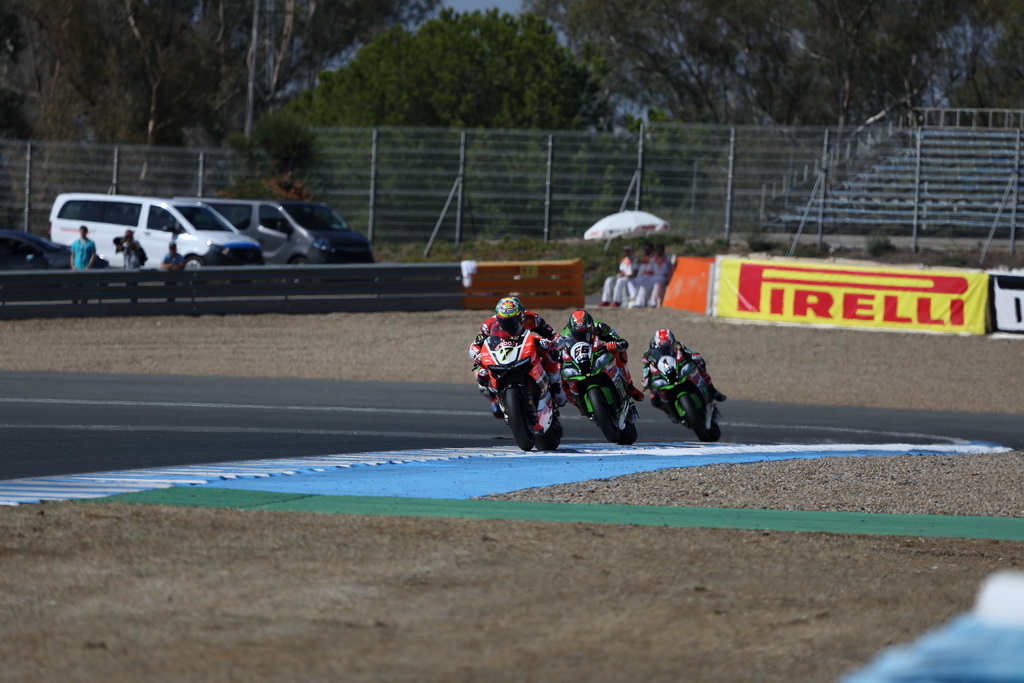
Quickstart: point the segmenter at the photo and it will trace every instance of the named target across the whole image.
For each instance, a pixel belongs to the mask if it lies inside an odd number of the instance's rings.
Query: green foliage
[[[298,201],[314,201],[314,196],[301,181],[285,176],[257,179],[253,178],[240,180],[218,193],[217,196],[227,198],[281,200]]]
[[[313,125],[340,126],[416,125],[421,126],[564,129],[584,127],[594,122],[601,113],[597,104],[599,64],[579,62],[558,41],[557,36],[547,23],[532,15],[513,16],[496,12],[458,14],[445,9],[437,19],[427,22],[414,34],[399,26],[365,45],[349,63],[333,72],[321,73],[319,85],[291,105]]]
[[[752,252],[772,252],[777,246],[776,242],[769,238],[765,232],[761,231],[753,231],[746,236],[747,247]]]
[[[851,0],[844,2],[753,0],[725,3],[715,0],[669,3],[628,0],[526,0],[525,7],[552,22],[572,46],[588,43],[601,50],[614,68],[605,81],[622,102],[670,113],[675,120],[691,122],[802,125],[849,125],[897,108],[929,105],[948,93],[948,87],[970,69],[961,68],[957,40],[978,39],[999,34],[1000,22],[989,17],[971,22],[978,4],[999,4],[992,0],[968,4],[955,0]],[[980,46],[971,53],[988,62],[992,55]],[[1002,64],[1015,70],[1020,59]]]
[[[867,239],[867,252],[873,257],[880,257],[895,251],[895,247],[887,235],[880,232],[873,232]]]

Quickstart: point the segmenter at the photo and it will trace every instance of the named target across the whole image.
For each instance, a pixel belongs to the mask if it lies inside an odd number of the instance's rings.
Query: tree
[[[573,47],[589,42],[602,51],[615,70],[609,83],[627,104],[659,108],[678,120],[720,123],[843,125],[863,122],[884,111],[911,106],[932,98],[951,62],[950,48],[970,3],[942,0],[925,3],[914,0],[692,0],[526,0],[526,8],[551,21]]]
[[[14,83],[11,73],[19,68],[20,58],[26,44],[18,16],[11,12],[7,2],[0,2],[0,77],[0,137],[26,137],[30,129],[24,113],[24,94]]]
[[[353,126],[401,125],[548,129],[579,128],[596,123],[601,113],[597,78],[602,68],[599,62],[577,60],[559,41],[550,26],[535,16],[499,14],[497,10],[459,14],[445,9],[437,19],[427,22],[414,34],[398,26],[362,47],[350,63],[334,71],[321,74],[319,85],[291,105],[314,125]]]
[[[352,52],[355,46],[401,22],[420,22],[434,10],[441,0],[335,0],[326,3],[321,0],[3,0],[25,40],[32,63],[22,67],[19,82],[38,138],[134,142],[154,144],[213,143],[242,128],[246,113],[249,75],[254,74],[254,115],[280,106],[310,84],[320,70]],[[257,41],[252,40],[254,6],[257,11]],[[250,53],[254,51],[253,72],[248,69]]]

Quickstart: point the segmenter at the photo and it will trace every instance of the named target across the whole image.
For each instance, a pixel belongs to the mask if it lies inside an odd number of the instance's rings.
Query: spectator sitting
[[[656,307],[660,306],[668,284],[671,280],[674,267],[674,259],[665,254],[665,247],[662,243],[655,247],[654,258],[655,270],[652,282],[654,282],[647,302],[647,306]]]
[[[618,307],[632,299],[635,295],[634,278],[636,274],[631,244],[623,247],[624,255],[619,264],[617,274],[605,279],[599,307]]]
[[[634,285],[635,291],[630,306],[635,307],[645,307],[655,285],[656,263],[652,252],[655,247],[649,242],[643,245],[644,254],[636,265],[636,276]]]

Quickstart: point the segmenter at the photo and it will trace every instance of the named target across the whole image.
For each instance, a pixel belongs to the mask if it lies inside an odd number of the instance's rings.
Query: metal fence
[[[712,126],[656,123],[635,132],[536,131],[423,128],[318,128],[318,161],[302,178],[318,200],[330,203],[373,242],[459,241],[477,238],[576,238],[601,217],[628,208],[645,209],[669,221],[678,235],[733,239],[766,229],[796,231],[792,219],[816,196],[826,196],[830,188],[886,159],[903,154],[907,131],[892,123],[843,130],[809,127]],[[5,224],[45,236],[51,204],[59,192],[113,192],[169,197],[219,194],[245,175],[245,163],[227,149],[171,148],[0,140],[0,212]],[[824,226],[827,216],[806,216]],[[906,232],[906,226],[894,225],[887,228]]]

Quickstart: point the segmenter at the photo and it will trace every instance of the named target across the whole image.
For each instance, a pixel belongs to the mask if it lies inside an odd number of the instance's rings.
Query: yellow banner
[[[716,316],[775,322],[866,327],[953,333],[985,334],[988,275],[983,272],[948,270],[922,270],[883,267],[723,258],[719,262]]]

